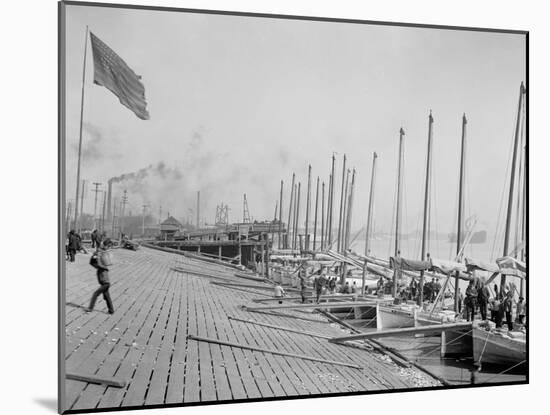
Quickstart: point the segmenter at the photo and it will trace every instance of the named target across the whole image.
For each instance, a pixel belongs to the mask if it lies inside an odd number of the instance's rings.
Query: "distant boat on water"
[[[471,244],[482,244],[486,242],[487,238],[487,232],[486,230],[482,230],[480,231],[474,232],[470,241]],[[448,236],[448,241],[451,243],[456,243],[457,239],[457,237],[456,233],[450,233]]]

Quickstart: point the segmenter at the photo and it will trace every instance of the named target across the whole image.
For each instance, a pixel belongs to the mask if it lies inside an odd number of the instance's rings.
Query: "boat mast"
[[[525,239],[526,233],[525,235],[526,227],[526,199],[527,193],[526,195],[527,183],[527,158],[526,160],[527,154],[526,147],[524,147],[525,154],[524,157],[524,170],[523,185],[522,216],[521,239],[523,245],[520,258],[524,263],[526,260],[526,252],[527,242]],[[524,297],[524,279],[520,279],[520,296]]]
[[[403,169],[402,165],[403,159],[403,140],[405,133],[403,129],[404,128],[400,128],[399,148],[398,157],[398,174],[397,191],[396,214],[395,242],[394,256],[397,256],[400,252],[400,227],[401,211],[402,189],[402,185]]]
[[[458,261],[461,254],[461,243],[463,223],[463,210],[464,204],[463,200],[464,188],[465,166],[466,133],[467,125],[467,120],[465,114],[463,114],[462,123],[461,155],[460,162],[459,185],[458,208],[458,212],[457,233],[456,240],[457,244],[456,251],[456,258]],[[459,297],[458,293],[459,287],[459,272],[458,269],[455,274],[454,312],[457,313],[459,308]]]
[[[433,117],[430,109],[429,120],[428,144],[425,190],[424,204],[423,225],[422,237],[421,258],[423,262],[426,258],[426,243],[427,235],[428,213],[428,207],[430,184],[431,158],[431,152],[433,133]],[[419,288],[420,292],[419,302],[421,306],[423,302],[424,271],[421,271]]]
[[[302,182],[298,182],[298,187],[296,201],[295,223],[294,224],[295,229],[294,238],[294,249],[301,248],[298,244],[299,244],[299,221],[300,205],[301,183]]]
[[[332,159],[332,164],[329,187],[327,206],[328,210],[327,211],[327,223],[328,221],[327,230],[327,235],[328,237],[327,242],[327,246],[330,247],[332,243],[332,235],[333,213],[334,185],[335,161],[335,157],[333,152]]]
[[[348,198],[347,218],[345,234],[344,245],[344,251],[347,251],[349,249],[350,241],[350,234],[352,217],[352,213],[353,209],[352,210],[354,195],[356,171],[354,167],[352,174],[352,178],[350,186],[350,190]]]
[[[372,210],[374,193],[375,175],[377,153],[373,151],[373,157],[371,179],[369,198],[368,211],[366,231],[365,244],[365,258],[369,253],[370,227],[372,220]],[[365,290],[365,283],[367,268],[367,259],[365,259],[362,276],[362,293],[364,296]]]
[[[507,212],[504,243],[503,256],[507,256],[509,253],[509,242],[511,221],[513,206],[513,198],[515,179],[515,174],[517,155],[517,150],[520,133],[520,126],[522,105],[524,96],[526,92],[523,81],[520,86],[520,90],[517,115],[515,133],[512,161],[510,185],[508,200]],[[502,274],[501,277],[501,293],[503,293],[506,282],[506,275]]]
[[[280,192],[279,209],[279,223],[278,244],[278,248],[281,249],[282,247],[281,243],[282,229],[282,220],[283,200],[283,189],[284,183],[282,179],[281,182]]]
[[[295,173],[293,173],[292,178],[291,191],[289,205],[288,220],[287,225],[287,229],[285,237],[285,242],[284,244],[287,249],[289,248],[289,243],[291,228],[292,230],[291,225],[293,206],[294,191],[295,183]]]
[[[318,212],[319,192],[319,176],[317,177],[316,192],[315,208],[314,219],[314,227],[313,246],[313,250],[317,249],[316,248],[317,234],[318,216]]]
[[[309,249],[309,220],[311,196],[311,165],[309,165],[308,170],[308,182],[307,189],[306,204],[305,227],[305,239],[304,243],[305,247],[305,251]]]
[[[344,194],[346,190],[345,188],[346,168],[346,156],[344,153],[343,160],[342,174],[341,195],[340,206],[339,217],[337,237],[337,252],[340,252],[340,248],[342,221],[343,212],[344,198]]]
[[[325,184],[326,183],[322,182],[322,187],[321,208],[321,234],[320,247],[321,251],[323,251],[325,244]]]

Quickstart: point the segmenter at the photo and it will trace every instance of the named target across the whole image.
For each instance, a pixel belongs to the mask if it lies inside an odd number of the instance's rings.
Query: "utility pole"
[[[118,219],[117,214],[117,201],[115,197],[113,204],[112,217],[112,236],[114,239],[116,232],[117,228],[116,223]]]
[[[101,192],[101,190],[99,190],[99,186],[101,186],[101,183],[96,182],[92,182],[95,187],[96,188],[91,190],[95,193],[94,200],[94,226],[96,230],[98,228],[97,211],[97,198],[98,192]]]
[[[105,224],[106,207],[107,193],[105,192],[103,192],[103,204],[101,222],[101,231],[104,232]]]
[[[158,221],[159,229],[160,231],[160,227],[162,219],[161,220],[162,216],[162,207],[163,206],[159,205],[159,212]]]
[[[83,207],[84,199],[86,184],[86,180],[83,179],[82,182],[82,188],[80,198],[81,198],[80,207],[80,215],[78,219],[78,230],[79,234],[81,232],[81,228],[82,222],[81,220],[84,212],[82,211],[84,210]],[[75,211],[75,216],[76,214],[76,209]]]
[[[146,236],[145,235],[145,216],[146,208],[149,206],[145,204],[143,205],[142,206],[143,209],[142,214],[142,237]]]
[[[122,200],[122,206],[119,223],[120,223],[120,232],[121,236],[124,231],[124,221],[125,207],[127,203],[128,199],[127,194],[127,190],[124,190]]]
[[[199,228],[200,216],[200,191],[197,191],[197,204],[196,221],[196,226],[197,230]]]

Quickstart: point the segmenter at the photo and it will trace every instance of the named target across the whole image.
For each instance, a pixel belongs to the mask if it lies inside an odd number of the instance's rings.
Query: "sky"
[[[74,200],[84,51],[86,25],[142,77],[151,120],[141,121],[105,88],[93,84],[93,67],[89,39],[84,96],[82,179],[105,184],[109,178],[147,168],[149,173],[143,182],[122,181],[114,186],[114,198],[127,188],[130,211],[141,212],[143,203],[155,215],[161,209],[179,218],[194,217],[197,190],[201,192],[201,223],[213,223],[217,204],[228,203],[230,222],[242,219],[242,194],[246,193],[251,217],[258,220],[272,219],[279,196],[280,180],[284,180],[283,219],[287,214],[292,172],[302,184],[301,207],[305,206],[308,164],[312,165],[312,183],[318,177],[328,185],[332,153],[337,156],[335,206],[339,203],[342,157],[346,153],[349,167],[357,169],[352,229],[359,229],[366,223],[373,152],[377,151],[374,216],[376,230],[389,232],[393,222],[400,127],[405,130],[403,231],[410,232],[421,227],[428,131],[428,115],[431,109],[434,119],[431,229],[445,233],[454,231],[456,219],[462,114],[468,118],[466,165],[466,214],[478,216],[479,227],[493,233],[497,225],[513,139],[520,83],[525,80],[525,35],[391,26],[120,9],[67,5],[66,24],[66,172],[67,200]],[[85,195],[84,211],[92,213],[95,206],[90,184]]]

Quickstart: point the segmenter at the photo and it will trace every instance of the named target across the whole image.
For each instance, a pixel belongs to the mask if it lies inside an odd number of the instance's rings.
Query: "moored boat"
[[[473,327],[472,335],[473,341],[473,353],[474,361],[483,364],[495,364],[505,366],[520,366],[526,362],[526,334],[518,331],[506,332],[508,331],[487,330],[483,327],[479,325]]]

